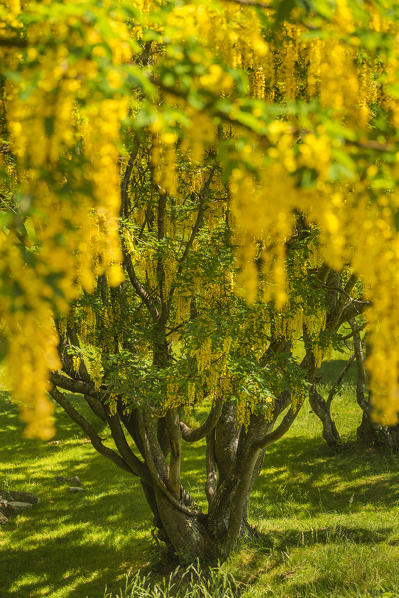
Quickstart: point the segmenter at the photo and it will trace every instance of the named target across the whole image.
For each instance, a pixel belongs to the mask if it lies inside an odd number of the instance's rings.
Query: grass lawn
[[[254,490],[250,516],[260,532],[257,540],[238,549],[223,567],[239,580],[240,594],[246,598],[272,596],[288,598],[311,597],[399,596],[399,458],[359,448],[354,442],[354,433],[361,415],[354,401],[352,371],[341,396],[334,399],[333,410],[338,426],[346,441],[344,449],[338,454],[331,454],[321,438],[319,422],[306,405],[289,434],[269,449],[264,468]],[[24,439],[16,409],[3,390],[0,395],[0,487],[32,491],[40,497],[40,503],[14,520],[8,530],[0,530],[0,598],[75,597],[102,598],[106,583],[109,589],[116,592],[126,571],[147,567],[158,559],[151,535],[151,517],[137,482],[94,451],[81,432],[61,411],[57,415],[57,436],[48,443]],[[198,502],[203,501],[204,455],[197,447],[190,447],[186,468],[187,486]],[[86,492],[74,494],[56,482],[56,476],[70,477],[76,475],[82,479]],[[337,357],[325,367],[326,380],[334,378],[344,362]]]

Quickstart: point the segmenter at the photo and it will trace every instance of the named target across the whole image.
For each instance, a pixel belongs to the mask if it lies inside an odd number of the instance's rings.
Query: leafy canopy
[[[374,399],[384,423],[396,422],[399,364],[399,319],[397,313],[399,295],[398,242],[399,204],[397,195],[399,99],[398,72],[399,8],[387,0],[281,1],[224,0],[175,2],[110,0],[42,1],[0,1],[0,24],[2,160],[1,166],[0,307],[2,322],[1,350],[6,358],[12,390],[28,425],[27,433],[45,438],[52,434],[52,407],[47,398],[49,372],[60,367],[54,318],[60,319],[83,291],[91,294],[99,277],[105,276],[112,287],[121,284],[123,277],[120,237],[150,279],[149,263],[154,255],[154,240],[138,240],[144,213],[132,220],[121,208],[121,177],[133,155],[140,156],[159,188],[177,203],[169,224],[181,229],[170,243],[188,242],[182,230],[191,209],[180,204],[188,189],[199,194],[213,167],[218,166],[212,193],[228,194],[218,205],[228,204],[236,264],[232,267],[235,295],[273,305],[285,324],[303,319],[304,309],[291,286],[286,243],[296,229],[299,213],[320,235],[309,250],[316,265],[324,262],[338,271],[350,264],[372,306],[367,313],[373,351],[369,359]],[[155,250],[169,253],[168,286],[173,285],[179,272],[172,246],[157,245]],[[224,293],[225,277],[214,275],[215,294]],[[203,213],[212,238],[212,213]],[[323,318],[316,313],[314,326],[323,328]],[[201,236],[195,257],[201,262]],[[145,192],[135,208],[149,199]]]

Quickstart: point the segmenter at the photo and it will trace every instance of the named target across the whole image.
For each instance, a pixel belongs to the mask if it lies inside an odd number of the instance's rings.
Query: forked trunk
[[[329,448],[333,450],[337,450],[341,443],[341,438],[334,422],[331,416],[330,405],[316,390],[314,386],[309,392],[309,401],[312,408],[317,417],[321,420],[322,426],[322,435]]]
[[[146,490],[147,500],[154,514],[154,522],[158,530],[158,538],[165,542],[170,553],[176,555],[181,563],[191,562],[197,558],[206,563],[213,564],[225,560],[238,540],[254,533],[247,520],[248,504],[252,488],[261,470],[266,449],[257,445],[271,431],[273,424],[265,422],[263,418],[254,416],[247,431],[237,424],[236,409],[234,404],[228,402],[223,405],[218,423],[207,437],[207,475],[206,491],[208,502],[208,513],[202,513],[194,508],[190,499],[181,486],[180,493],[180,502],[174,501],[160,488],[153,491]],[[185,428],[185,437],[189,439],[189,433]]]
[[[194,562],[197,558],[202,561],[216,562],[219,555],[213,540],[207,528],[205,516],[201,514],[197,515],[190,515],[179,510],[176,506],[172,505],[162,492],[156,490],[156,501],[159,518],[160,539],[164,541],[170,553],[176,555],[180,563]]]

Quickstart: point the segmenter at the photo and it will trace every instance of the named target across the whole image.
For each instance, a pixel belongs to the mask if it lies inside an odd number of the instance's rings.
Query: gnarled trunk
[[[309,392],[309,402],[314,412],[321,421],[322,425],[322,435],[329,448],[336,450],[338,449],[341,443],[341,438],[334,422],[331,416],[330,404],[326,402],[316,389],[314,385]]]
[[[355,352],[349,359],[339,374],[334,384],[331,387],[327,399],[324,399],[322,395],[317,391],[316,383],[314,380],[309,393],[309,402],[314,412],[321,421],[322,422],[323,430],[322,435],[330,449],[337,450],[341,443],[341,439],[339,433],[331,415],[331,405],[333,400],[341,386],[344,378],[355,359]]]
[[[193,507],[191,499],[181,485],[180,490],[180,501],[176,502],[160,487],[154,489],[143,484],[147,500],[154,514],[154,523],[158,530],[158,537],[166,543],[170,553],[174,553],[181,562],[191,562],[198,558],[204,562],[213,563],[226,558],[236,542],[248,529],[247,512],[250,493],[263,465],[265,449],[253,447],[254,441],[258,439],[273,427],[260,418],[245,432],[237,423],[236,408],[233,403],[227,402],[223,405],[218,423],[207,436],[207,473],[206,492],[208,500],[208,513],[203,513]],[[186,426],[184,435],[188,438],[189,434]]]

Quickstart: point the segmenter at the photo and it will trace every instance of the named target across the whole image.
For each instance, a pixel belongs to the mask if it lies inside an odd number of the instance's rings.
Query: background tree
[[[323,382],[320,367],[329,357],[333,348],[343,351],[348,351],[348,343],[353,336],[353,332],[347,333],[347,329],[354,325],[358,326],[359,335],[361,329],[356,320],[364,319],[362,314],[369,305],[368,301],[362,299],[361,286],[352,272],[347,268],[340,272],[336,272],[325,266],[325,281],[320,282],[326,293],[327,324],[323,332],[324,344],[328,344],[329,350],[323,354],[319,353],[312,358],[317,360],[317,368],[312,379],[308,381],[309,402],[314,412],[322,423],[322,434],[328,446],[335,450],[341,446],[341,438],[335,422],[332,417],[331,412],[332,402],[341,389],[342,384],[351,366],[359,355],[355,352],[349,357],[331,386],[326,397],[322,396],[318,387]],[[304,330],[304,339],[306,351],[314,355],[314,350],[307,340],[307,334]]]

